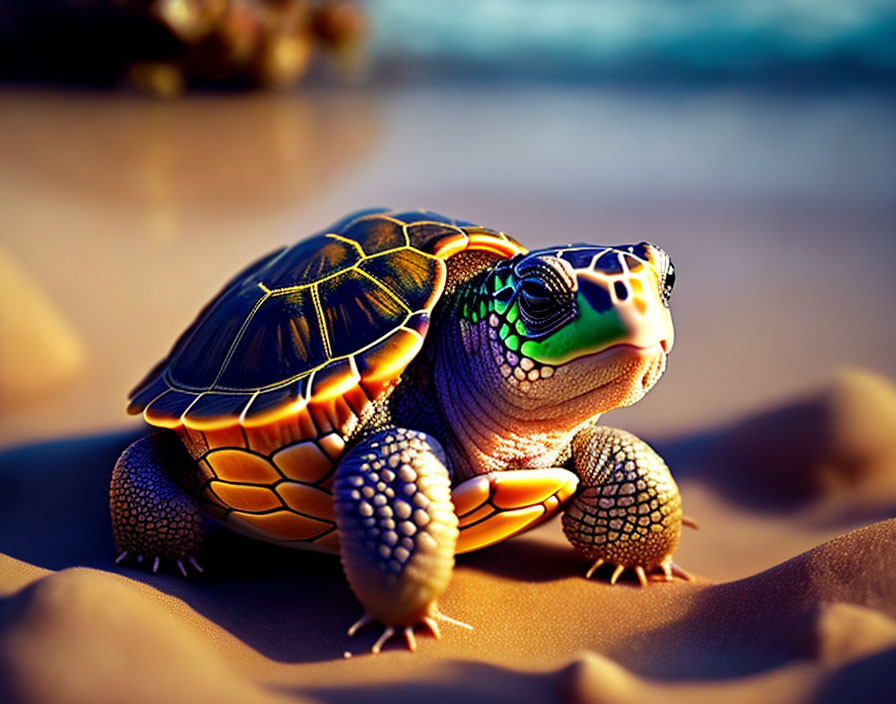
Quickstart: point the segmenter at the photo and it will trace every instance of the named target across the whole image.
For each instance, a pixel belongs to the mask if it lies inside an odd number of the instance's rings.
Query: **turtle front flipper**
[[[365,609],[365,616],[348,631],[350,636],[366,624],[377,620],[386,628],[371,649],[376,653],[395,632],[403,633],[411,650],[415,649],[414,627],[422,623],[438,636],[435,619],[441,617],[435,603],[447,586],[451,576],[458,533],[457,520],[451,500],[449,475],[444,454],[438,442],[424,433],[400,428],[393,428],[370,435],[347,453],[336,470],[334,482],[334,508],[340,539],[342,564],[352,589]]]
[[[202,571],[196,559],[201,543],[201,518],[198,504],[173,477],[185,479],[195,471],[192,460],[176,434],[170,431],[155,431],[133,443],[122,453],[113,470],[110,489],[110,507],[114,540],[118,556],[116,563],[127,561],[140,563],[156,572],[163,561],[174,564],[185,577],[186,565],[190,564],[198,571]]]
[[[459,521],[460,534],[456,550],[458,554],[489,546],[537,525],[553,515],[574,492],[578,484],[578,478],[566,468],[550,468],[501,471],[475,477],[460,484],[453,490],[452,498]]]
[[[590,577],[597,568],[605,564],[616,565],[610,581],[613,585],[626,568],[634,569],[642,586],[647,585],[647,574],[659,566],[668,581],[674,575],[689,578],[688,574],[672,562],[672,555],[678,544],[682,525],[681,498],[676,484],[664,461],[652,448],[632,434],[618,429],[593,425],[579,432],[572,442],[573,465],[580,478],[580,488],[563,517],[563,529],[569,541],[580,554],[594,561],[585,577]]]

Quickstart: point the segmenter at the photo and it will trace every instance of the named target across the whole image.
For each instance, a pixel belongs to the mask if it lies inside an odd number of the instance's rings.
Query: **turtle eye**
[[[541,277],[531,277],[523,280],[520,285],[518,300],[521,319],[530,333],[535,336],[549,333],[561,325],[574,315],[572,308],[572,298],[567,289],[551,287],[552,280]]]
[[[518,305],[520,318],[529,336],[535,338],[549,334],[576,317],[576,311],[574,287],[575,283],[574,276],[567,277],[562,262],[554,263],[552,257],[537,256],[530,254],[529,261],[524,261],[515,271],[519,282],[514,291]]]
[[[663,304],[667,307],[669,306],[669,302],[676,279],[675,268],[670,258],[669,259],[663,275],[660,294]]]
[[[525,307],[526,311],[533,316],[537,317],[549,311],[551,307],[551,293],[542,280],[538,279],[525,279],[520,286],[520,297],[521,305]]]

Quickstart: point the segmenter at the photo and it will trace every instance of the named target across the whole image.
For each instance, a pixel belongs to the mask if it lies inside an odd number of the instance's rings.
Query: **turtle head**
[[[473,315],[487,327],[492,357],[507,385],[531,398],[562,405],[565,400],[587,400],[593,415],[636,402],[655,384],[665,369],[666,357],[673,344],[673,327],[668,304],[676,275],[670,258],[660,247],[645,242],[611,247],[580,244],[538,250],[495,265],[484,280]]]

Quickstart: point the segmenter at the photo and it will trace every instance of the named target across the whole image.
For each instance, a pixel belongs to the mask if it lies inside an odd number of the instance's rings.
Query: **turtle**
[[[118,563],[200,570],[201,513],[241,533],[284,546],[339,554],[347,580],[365,611],[348,636],[372,621],[382,625],[373,652],[398,633],[413,651],[418,625],[438,636],[437,619],[452,621],[436,605],[450,581],[456,554],[486,547],[540,524],[563,508],[562,527],[572,547],[592,563],[587,578],[602,564],[614,565],[611,584],[628,568],[646,585],[649,573],[666,580],[687,574],[672,562],[683,522],[679,491],[666,464],[654,450],[632,434],[597,423],[602,413],[637,402],[662,376],[674,337],[669,301],[676,273],[668,253],[650,242],[613,246],[578,243],[528,250],[505,233],[424,210],[402,212],[379,208],[355,212],[312,236],[262,257],[230,279],[129,396],[128,412],[140,414],[154,430],[125,449],[111,473],[110,508]]]

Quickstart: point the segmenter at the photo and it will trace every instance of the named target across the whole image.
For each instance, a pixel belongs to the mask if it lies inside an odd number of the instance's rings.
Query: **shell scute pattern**
[[[426,222],[413,225],[408,227],[409,239],[413,246],[425,250],[436,250],[457,242],[462,242],[465,238],[463,231],[458,228],[436,222]]]
[[[476,227],[461,227],[431,212],[401,213],[399,218],[380,211],[342,221],[328,231],[265,258],[235,278],[180,339],[165,362],[132,395],[129,412],[144,411],[148,421],[159,426],[207,428],[234,422],[241,416],[259,415],[251,408],[258,403],[271,418],[298,403],[313,401],[314,387],[304,382],[330,365],[365,352],[368,369],[384,362],[390,374],[400,367],[392,357],[398,353],[405,365],[415,355],[418,344],[386,345],[384,355],[373,354],[375,347],[403,329],[420,334],[420,314],[428,314],[441,294],[445,278],[444,259],[470,246],[509,256],[524,251],[504,234]],[[298,387],[294,392],[282,390],[294,384]]]
[[[407,246],[408,242],[404,224],[389,217],[379,215],[363,218],[347,227],[341,235],[347,240],[351,240],[357,243],[366,256],[372,256]]]
[[[255,283],[243,280],[237,283],[222,295],[220,301],[197,324],[194,333],[173,349],[168,374],[172,387],[190,390],[203,389],[213,386],[222,367],[226,362],[232,341],[237,338],[244,323],[268,297]]]
[[[227,391],[253,390],[277,385],[285,378],[291,376],[295,369],[314,368],[328,361],[326,351],[322,344],[323,332],[316,310],[313,290],[295,290],[277,294],[268,294],[244,325],[239,339],[233,346],[228,360],[214,383],[217,387]]]
[[[466,249],[481,249],[507,258],[525,251],[506,235],[424,211],[397,213],[376,209],[349,216],[318,235],[264,257],[234,277],[173,346],[172,351],[131,394],[129,413],[142,412],[149,424],[176,429],[201,470],[199,493],[207,511],[244,531],[286,543],[302,542],[327,551],[338,549],[332,506],[332,475],[349,436],[372,399],[388,391],[422,345],[431,312],[446,285],[446,258]]]
[[[330,433],[318,438],[283,443],[282,437],[295,437],[295,429],[280,421],[281,429],[266,427],[260,436],[257,429],[227,428],[211,431],[192,431],[181,436],[200,469],[200,488],[198,494],[206,512],[228,523],[241,532],[290,545],[303,544],[307,547],[328,551],[338,550],[332,503],[332,478],[338,458],[344,449],[344,441],[338,433]]]
[[[563,468],[542,468],[499,472],[480,476],[465,483],[454,491],[452,497],[459,520],[461,531],[456,550],[460,553],[472,551],[495,543],[509,536],[550,518],[574,492],[578,484],[576,476]]]
[[[198,419],[237,415],[248,401],[246,394],[205,393],[190,405],[190,412],[193,417]]]
[[[390,257],[380,257],[368,259],[359,265],[359,270],[374,278],[398,300],[402,301],[412,310],[430,310],[434,305],[438,292],[429,288],[426,283],[432,281],[438,276],[439,261],[420,256],[411,249],[396,252]]]
[[[318,236],[296,245],[289,256],[285,256],[269,273],[264,272],[265,284],[273,291],[293,287],[299,282],[313,282],[342,271],[355,265],[363,255],[353,243],[331,237],[322,237]]]
[[[350,271],[339,277],[323,281],[319,286],[320,304],[324,314],[328,336],[330,355],[334,357],[343,357],[357,351],[357,340],[376,340],[385,331],[389,331],[402,324],[409,314],[413,312],[408,305],[394,293],[381,286],[371,286],[369,276],[357,271]]]
[[[287,478],[306,483],[314,484],[319,482],[331,472],[334,458],[330,456],[314,441],[305,441],[290,445],[277,451],[272,457],[272,461],[278,470]]]

